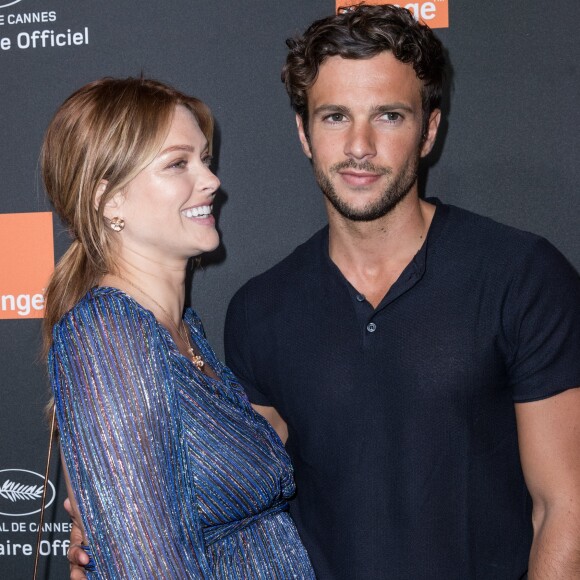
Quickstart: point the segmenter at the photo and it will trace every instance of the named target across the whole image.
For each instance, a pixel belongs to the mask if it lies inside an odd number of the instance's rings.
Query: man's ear
[[[104,216],[111,220],[114,217],[119,217],[119,210],[122,208],[123,196],[120,190],[108,199],[104,207]],[[97,192],[95,198],[95,210],[98,210],[102,197],[108,189],[108,181],[104,179],[100,181],[100,182],[97,188]]]
[[[429,154],[433,147],[437,134],[441,118],[441,109],[434,109],[431,113],[428,121],[426,133],[423,140],[420,153],[421,157],[424,157]]]
[[[309,159],[312,159],[312,156],[309,139],[307,135],[307,131],[304,126],[304,121],[300,115],[296,114],[296,121],[299,137],[302,147],[305,154]]]

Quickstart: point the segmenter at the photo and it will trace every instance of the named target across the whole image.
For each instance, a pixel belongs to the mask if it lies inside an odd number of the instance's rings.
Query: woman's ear
[[[120,208],[121,208],[123,200],[123,194],[119,191],[110,197],[106,202],[104,208],[104,216],[111,220],[114,217],[118,217]],[[99,182],[95,198],[95,210],[98,210],[102,197],[108,189],[108,181],[104,179]]]
[[[108,181],[103,179],[99,183],[96,193],[94,201],[94,208],[97,212],[98,211],[101,201],[103,194],[107,191]]]

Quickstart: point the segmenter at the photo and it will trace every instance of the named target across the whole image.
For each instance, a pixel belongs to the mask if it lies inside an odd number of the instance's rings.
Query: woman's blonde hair
[[[52,342],[52,328],[104,274],[113,270],[111,249],[114,235],[104,215],[105,204],[117,192],[123,189],[158,153],[168,133],[176,105],[183,105],[192,112],[211,147],[213,131],[213,119],[209,108],[198,99],[188,96],[161,82],[143,78],[104,78],[83,86],[69,97],[57,111],[47,130],[41,152],[41,170],[46,191],[56,211],[71,233],[73,240],[69,248],[56,265],[45,294],[45,315],[43,329],[43,351],[46,356]],[[103,183],[107,183],[105,190],[99,198]]]

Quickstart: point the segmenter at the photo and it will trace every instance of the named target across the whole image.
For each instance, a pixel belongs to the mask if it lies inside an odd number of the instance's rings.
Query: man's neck
[[[350,283],[376,308],[388,291],[422,246],[435,213],[435,206],[421,200],[416,196],[409,195],[396,206],[391,212],[379,219],[371,222],[358,222],[345,219],[332,208],[328,207],[329,221],[329,256]]]

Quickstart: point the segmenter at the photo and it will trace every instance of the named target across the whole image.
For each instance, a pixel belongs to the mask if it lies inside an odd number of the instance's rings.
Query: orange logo
[[[40,212],[37,213],[0,214],[0,319],[42,318],[44,310],[44,290],[54,267],[54,258],[52,212]]]
[[[418,20],[432,28],[448,28],[449,24],[448,9],[448,0],[422,0],[414,2],[391,2],[383,0],[368,0],[363,4],[372,5],[390,4],[392,5],[401,6],[410,10]],[[336,0],[336,8],[351,6],[360,3],[360,0]]]

